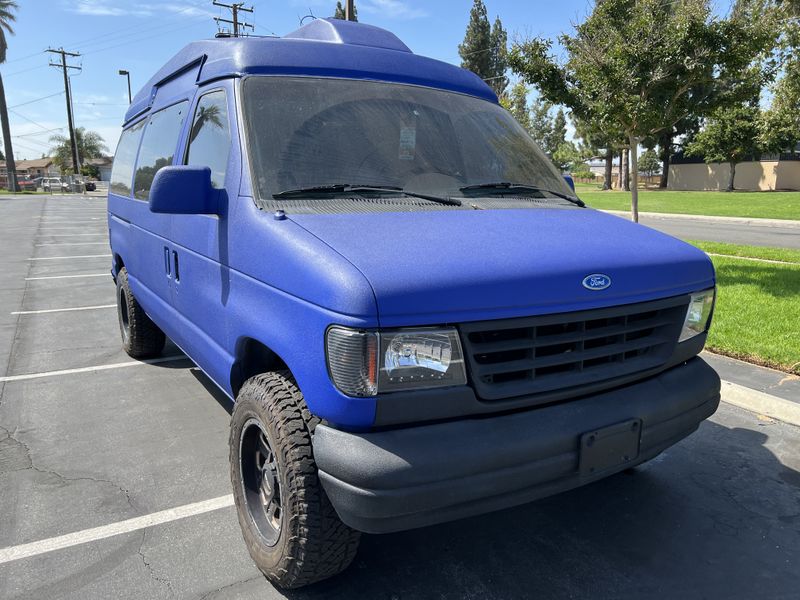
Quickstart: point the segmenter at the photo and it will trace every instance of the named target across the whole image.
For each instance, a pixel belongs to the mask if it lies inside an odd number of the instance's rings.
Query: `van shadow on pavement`
[[[376,598],[398,599],[417,598],[757,598],[796,597],[800,579],[800,472],[784,465],[764,444],[774,435],[771,445],[785,450],[786,456],[799,466],[797,433],[778,423],[755,425],[756,416],[728,408],[724,419],[735,423],[731,428],[707,421],[699,432],[632,473],[624,473],[583,488],[517,508],[429,528],[381,536],[365,535],[353,565],[342,575],[308,588],[284,593],[289,599]],[[781,432],[792,440],[790,445],[781,440]]]

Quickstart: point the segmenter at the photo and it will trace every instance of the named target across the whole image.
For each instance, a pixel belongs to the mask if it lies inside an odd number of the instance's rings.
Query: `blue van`
[[[691,433],[716,410],[720,397],[719,376],[700,358],[715,303],[715,273],[706,254],[665,234],[586,207],[484,82],[469,71],[414,54],[392,33],[363,24],[322,18],[282,38],[223,38],[189,44],[149,80],[130,105],[115,158],[107,204],[122,343],[132,358],[158,355],[169,336],[233,402],[230,438],[230,472],[240,524],[250,555],[270,580],[283,587],[299,587],[341,572],[355,556],[360,533],[393,532],[499,510],[579,486],[645,462]]]

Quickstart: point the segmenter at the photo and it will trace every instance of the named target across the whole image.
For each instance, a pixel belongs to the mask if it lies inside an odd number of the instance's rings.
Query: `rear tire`
[[[135,298],[129,287],[127,270],[123,267],[117,275],[117,309],[123,348],[128,355],[134,358],[147,358],[159,355],[163,350],[167,337],[147,315]]]
[[[356,554],[361,534],[346,526],[338,517],[321,485],[313,455],[311,436],[319,420],[310,414],[300,391],[289,372],[270,372],[249,378],[239,392],[232,416],[230,436],[230,472],[238,518],[249,553],[258,567],[270,581],[282,588],[296,588],[308,585],[335,575],[347,568]]]

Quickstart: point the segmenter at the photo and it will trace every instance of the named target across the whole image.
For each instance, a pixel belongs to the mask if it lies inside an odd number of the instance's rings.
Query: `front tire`
[[[357,551],[360,534],[341,522],[322,487],[318,475],[311,442],[312,431],[320,420],[310,414],[300,391],[290,374],[285,372],[270,372],[247,379],[239,392],[232,416],[230,436],[230,472],[238,518],[249,553],[258,567],[270,581],[282,588],[299,588],[338,574],[349,566]]]
[[[129,286],[127,270],[123,267],[117,275],[117,301],[118,317],[123,348],[128,355],[138,359],[156,356],[162,352],[166,341],[166,336],[148,316],[133,295]]]

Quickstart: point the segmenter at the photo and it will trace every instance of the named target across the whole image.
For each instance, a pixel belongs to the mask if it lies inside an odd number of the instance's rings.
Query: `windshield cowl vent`
[[[300,39],[308,41],[314,41],[372,47],[411,53],[410,49],[394,34],[386,30],[373,26],[361,23],[329,18],[316,19],[296,30],[284,36],[284,39]]]

